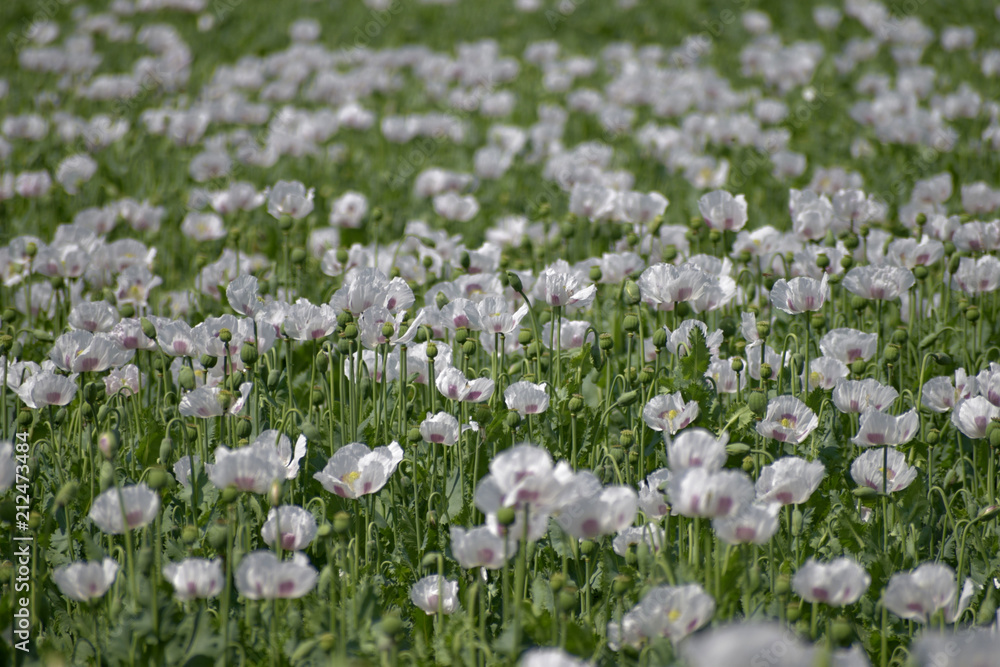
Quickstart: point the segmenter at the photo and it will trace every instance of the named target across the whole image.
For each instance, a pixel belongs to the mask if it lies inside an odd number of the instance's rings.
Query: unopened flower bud
[[[523,286],[521,280],[517,275],[517,274],[511,271],[509,271],[506,273],[510,287],[516,292],[521,293],[523,292]]]
[[[623,301],[626,306],[633,306],[639,303],[641,299],[641,292],[636,282],[631,280],[627,280],[624,285],[623,292]]]
[[[117,452],[119,445],[119,436],[115,430],[102,432],[98,437],[97,446],[107,460],[112,459]]]
[[[58,507],[65,507],[71,503],[76,497],[79,487],[79,483],[75,480],[70,480],[61,487],[56,495],[55,502]]]

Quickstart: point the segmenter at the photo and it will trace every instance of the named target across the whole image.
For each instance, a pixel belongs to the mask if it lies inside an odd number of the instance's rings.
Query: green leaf
[[[710,362],[710,352],[704,335],[699,327],[693,327],[688,337],[687,354],[680,359],[685,379],[692,380],[702,377],[708,369]]]

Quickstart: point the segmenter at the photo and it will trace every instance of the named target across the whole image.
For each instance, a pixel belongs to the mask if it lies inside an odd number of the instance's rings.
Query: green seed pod
[[[855,295],[850,298],[850,305],[851,309],[855,311],[859,311],[863,310],[867,307],[868,301],[862,297]]]
[[[199,539],[199,531],[197,527],[193,525],[187,525],[182,529],[181,536],[182,542],[188,545],[194,544]]]
[[[868,486],[859,486],[853,490],[852,494],[860,499],[865,500],[873,498],[878,495],[878,491]]]
[[[884,354],[884,358],[887,362],[892,363],[898,360],[900,355],[900,349],[897,345],[891,344],[885,347]]]
[[[497,520],[500,525],[505,526],[512,525],[516,519],[516,512],[514,507],[502,507],[497,512]]]
[[[437,347],[435,343],[429,342],[426,347],[425,353],[427,358],[432,361],[435,359],[438,353]]]
[[[749,592],[755,592],[760,586],[760,569],[755,565],[748,570],[748,584]]]
[[[193,369],[187,366],[183,366],[180,370],[178,376],[178,382],[181,388],[187,391],[191,391],[196,387],[195,375]]]
[[[253,366],[257,363],[259,356],[257,346],[252,342],[249,341],[244,343],[240,350],[240,359],[248,368]]]
[[[351,322],[346,325],[340,335],[344,340],[352,341],[357,338],[358,334],[359,334],[357,326],[355,323]]]
[[[940,432],[936,429],[930,429],[927,434],[926,439],[927,444],[931,445],[935,445],[939,443],[940,439]]]
[[[444,308],[449,302],[447,297],[443,291],[439,291],[435,296],[435,304],[439,310]]]
[[[760,364],[759,372],[761,379],[766,380],[772,379],[773,371],[771,365],[767,363]]]
[[[27,408],[23,408],[18,412],[17,421],[18,427],[25,428],[31,424],[33,419],[33,414],[31,410]]]
[[[325,523],[318,527],[317,531],[317,535],[320,539],[324,539],[328,537],[333,534],[333,529],[332,525],[328,523]]]
[[[755,467],[755,463],[753,457],[749,456],[745,456],[741,463],[741,467],[744,471],[748,473],[753,471]]]
[[[95,415],[94,410],[91,404],[86,402],[81,405],[81,415],[85,421],[92,421]]]
[[[307,258],[307,254],[305,250],[301,248],[293,248],[290,254],[290,259],[293,264],[299,265],[305,262]]]
[[[655,372],[653,368],[646,366],[638,373],[638,380],[640,384],[644,385],[648,385],[653,379],[655,375]]]
[[[589,268],[589,279],[594,283],[599,283],[603,277],[603,273],[600,266],[595,264]]]
[[[235,430],[238,438],[249,438],[253,430],[253,423],[248,419],[241,418],[236,420]]]
[[[398,615],[393,614],[387,614],[378,624],[380,631],[389,637],[396,637],[403,629],[403,624]]]
[[[335,645],[335,635],[328,632],[323,634],[319,638],[319,645],[323,651],[329,653],[334,649]]]
[[[53,422],[58,426],[64,423],[68,417],[68,413],[67,409],[63,407],[58,409],[55,413],[53,418]]]
[[[463,354],[467,357],[471,356],[475,354],[477,349],[475,340],[469,339],[462,344]]]
[[[416,443],[422,441],[422,435],[417,427],[413,427],[409,429],[407,435],[407,439],[412,443]]]
[[[620,596],[625,594],[632,588],[634,581],[629,575],[620,574],[612,580],[612,590],[614,594]]]
[[[159,490],[165,487],[169,482],[169,474],[162,468],[157,467],[150,470],[147,476],[147,485],[154,490]]]
[[[555,572],[549,579],[549,585],[551,590],[555,593],[559,592],[566,584],[566,575],[561,572]]]
[[[778,575],[775,581],[775,592],[779,595],[786,595],[790,590],[790,575],[786,573],[783,573]]]
[[[515,410],[510,410],[505,417],[505,423],[507,427],[512,429],[518,426],[521,420],[520,414]]]
[[[751,391],[748,400],[748,407],[758,416],[763,415],[766,410],[768,400],[766,395],[763,390],[756,388]]]
[[[788,604],[786,608],[786,616],[789,622],[795,623],[801,616],[801,604],[797,601],[793,601]]]
[[[222,490],[221,497],[223,504],[230,505],[238,499],[240,495],[239,489],[232,485],[229,485]]]
[[[212,524],[208,529],[206,535],[208,543],[214,551],[221,552],[225,550],[228,537],[228,531],[225,521],[219,521]]]
[[[825,328],[826,324],[826,318],[824,314],[817,312],[815,312],[810,315],[810,323],[813,329],[817,330],[821,330]]]
[[[965,310],[965,316],[966,320],[970,322],[974,322],[980,319],[981,314],[978,308],[974,306],[971,306]]]
[[[577,414],[583,409],[584,405],[584,399],[582,395],[578,394],[573,394],[569,400],[567,405],[568,409],[571,414]]]
[[[630,314],[625,315],[623,322],[623,328],[626,332],[630,333],[634,333],[638,331],[639,325],[639,321],[638,317],[634,314]]]
[[[611,447],[609,452],[611,457],[615,462],[619,463],[623,460],[625,455],[625,451],[619,446]]]
[[[612,350],[614,346],[614,342],[611,334],[607,333],[602,333],[599,337],[599,346],[602,351],[608,352]]]
[[[580,542],[580,553],[588,557],[596,548],[596,544],[591,540],[587,539]]]
[[[198,437],[198,430],[194,424],[185,424],[184,428],[185,442],[192,443],[196,441]]]
[[[845,642],[850,638],[853,633],[851,625],[847,619],[841,616],[834,619],[831,625],[832,634],[836,642],[840,643]]]
[[[525,347],[532,343],[533,337],[533,333],[530,329],[522,328],[518,334],[518,340],[521,346]]]

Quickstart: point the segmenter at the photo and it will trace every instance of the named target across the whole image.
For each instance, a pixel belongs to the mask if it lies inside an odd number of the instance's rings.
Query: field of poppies
[[[0,595],[0,665],[448,665],[756,667],[983,667],[1000,665],[1000,508],[997,489],[1000,430],[1000,11],[981,2],[712,0],[684,3],[631,0],[5,0],[0,8]]]

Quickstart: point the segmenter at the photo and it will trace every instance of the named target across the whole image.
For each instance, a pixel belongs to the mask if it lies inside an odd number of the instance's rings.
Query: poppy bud
[[[797,601],[793,601],[788,604],[786,608],[786,616],[789,622],[795,623],[801,616],[801,604]]]
[[[118,449],[119,443],[119,438],[116,430],[102,432],[99,436],[97,444],[104,457],[109,460],[113,458]]]
[[[803,513],[796,507],[792,512],[792,533],[795,537],[801,534],[803,525]]]
[[[500,525],[505,526],[512,525],[516,519],[515,507],[503,507],[497,510],[497,520]]]
[[[603,273],[600,266],[596,265],[592,265],[589,270],[589,278],[591,282],[598,283],[603,278]]]
[[[523,286],[521,280],[514,272],[508,271],[506,273],[510,287],[516,292],[520,293],[523,292]]]
[[[279,383],[281,372],[277,369],[271,369],[268,373],[266,379],[266,385],[269,391],[274,391],[277,387]]]
[[[343,511],[341,511],[334,514],[333,521],[333,526],[335,533],[342,534],[349,530],[351,523],[351,519],[350,515]]]
[[[101,465],[99,475],[99,485],[102,492],[106,490],[114,484],[114,468],[108,461],[104,461]]]
[[[412,443],[416,443],[422,441],[422,435],[417,427],[413,427],[408,430],[407,439]]]
[[[634,333],[638,330],[639,326],[639,320],[637,316],[633,314],[627,314],[624,319],[623,323],[623,327],[626,332],[630,333]]]
[[[751,410],[752,411],[759,416],[765,413],[767,405],[767,397],[763,390],[756,388],[750,392],[748,399],[748,405]]]
[[[629,280],[625,282],[623,290],[623,301],[626,306],[633,306],[639,303],[641,299],[641,293],[636,281]]]
[[[59,490],[54,501],[58,507],[65,507],[71,503],[75,498],[77,494],[79,486],[78,481],[72,480],[65,483]]]
[[[872,488],[868,486],[859,486],[852,491],[853,495],[863,500],[864,500],[876,497],[878,494],[877,490]]]
[[[558,594],[558,605],[561,611],[568,611],[577,607],[578,603],[578,591],[574,588],[567,588],[562,590]]]
[[[198,528],[193,525],[187,525],[182,529],[181,536],[181,540],[186,544],[190,545],[197,541],[199,534]]]
[[[624,407],[629,406],[633,404],[639,399],[639,395],[638,391],[632,391],[623,393],[617,400],[617,405]]]
[[[992,420],[987,427],[986,432],[986,436],[991,446],[994,448],[1000,447],[1000,423]]]
[[[512,429],[517,427],[521,420],[520,414],[515,410],[509,410],[505,418],[505,423],[507,427]]]

